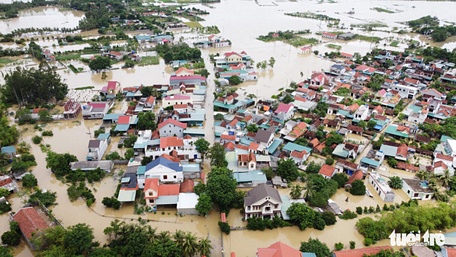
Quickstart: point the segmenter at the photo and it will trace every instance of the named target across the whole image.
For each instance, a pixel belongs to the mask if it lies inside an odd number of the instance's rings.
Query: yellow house
[[[235,52],[227,52],[229,53],[225,53],[225,57],[227,61],[227,63],[241,63],[242,61],[242,56],[239,54]]]

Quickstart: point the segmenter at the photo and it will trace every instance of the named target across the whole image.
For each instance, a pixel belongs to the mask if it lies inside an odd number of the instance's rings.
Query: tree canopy
[[[327,246],[326,244],[322,243],[319,239],[315,239],[309,238],[310,239],[306,242],[301,242],[300,252],[313,252],[315,253],[317,257],[324,257],[331,256],[331,252]]]
[[[61,154],[50,151],[47,155],[46,160],[46,168],[49,168],[57,177],[61,177],[67,175],[71,170],[69,163],[78,161],[76,156],[72,155],[68,153]]]
[[[392,176],[388,182],[388,184],[391,188],[395,189],[399,189],[402,188],[403,182],[401,178],[397,176],[393,176],[393,178]]]
[[[299,174],[298,169],[293,159],[289,158],[287,159],[281,159],[278,161],[277,174],[288,181],[289,182],[294,181],[298,178]]]
[[[352,184],[352,186],[350,190],[350,193],[354,195],[365,195],[366,193],[366,188],[363,181],[361,180],[355,180]]]
[[[67,85],[63,83],[59,75],[54,70],[29,69],[25,69],[18,67],[15,70],[5,75],[5,84],[1,86],[1,96],[3,102],[12,104],[29,105],[37,106],[57,101],[63,100],[68,93],[68,89]]]
[[[209,149],[210,143],[206,140],[204,138],[200,138],[195,141],[195,145],[196,149],[202,156],[204,158]]]
[[[206,192],[211,199],[214,204],[219,210],[223,212],[227,212],[230,208],[234,207],[236,200],[236,192],[237,184],[236,180],[232,176],[232,171],[224,167],[213,167],[211,171],[208,175],[207,186]]]
[[[137,129],[142,130],[150,130],[154,131],[157,127],[157,125],[155,121],[155,114],[152,112],[141,112],[138,114],[138,118]]]
[[[108,57],[97,56],[94,60],[90,61],[89,66],[90,69],[98,72],[99,71],[107,69],[111,67],[110,60]]]
[[[224,145],[218,144],[220,143],[215,143],[209,150],[209,157],[211,160],[211,166],[216,167],[227,167],[228,164],[226,160],[225,154],[225,150],[223,146]]]

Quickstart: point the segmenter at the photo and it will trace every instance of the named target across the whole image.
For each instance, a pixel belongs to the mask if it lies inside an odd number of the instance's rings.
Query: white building
[[[246,219],[255,217],[264,219],[265,218],[273,219],[275,215],[280,217],[281,211],[282,201],[277,189],[274,188],[266,184],[260,184],[254,188],[249,191],[244,199],[244,218]]]
[[[369,182],[380,197],[383,201],[388,202],[393,202],[395,197],[395,195],[387,183],[385,179],[381,178],[379,174],[375,172],[371,172],[369,178]]]
[[[193,193],[180,193],[179,196],[179,200],[177,204],[177,213],[181,215],[197,215],[199,214],[197,210],[196,209],[196,205],[198,202],[199,197],[197,194]]]
[[[401,179],[403,180],[403,184],[402,189],[411,199],[424,200],[431,200],[434,194],[432,190],[430,190],[427,182],[414,179]]]
[[[369,111],[369,107],[366,105],[362,105],[355,111],[354,115],[354,119],[361,120],[359,121],[363,120],[363,121],[367,119]]]
[[[163,157],[160,157],[145,166],[140,166],[137,171],[137,179],[139,188],[144,188],[146,178],[157,178],[160,183],[179,183],[183,182],[184,177],[183,173],[183,169],[180,163],[174,162],[167,159]]]
[[[88,148],[88,153],[86,157],[87,160],[90,161],[96,161],[101,160],[107,149],[109,142],[108,144],[108,140],[105,140],[93,139],[89,141]]]
[[[416,87],[406,85],[398,84],[391,84],[390,89],[397,91],[398,91],[401,98],[408,98],[410,99],[414,97],[419,91],[420,90]]]
[[[188,95],[177,94],[170,96],[166,96],[162,101],[162,108],[167,108],[165,107],[173,106],[177,104],[186,104],[190,103],[193,104],[193,101],[192,96]]]
[[[158,123],[158,128],[160,135],[160,137],[169,137],[173,136],[181,138],[184,136],[183,131],[187,128],[187,124],[178,121],[173,119],[167,119],[159,124]]]
[[[159,145],[152,145],[146,144],[144,147],[146,157],[153,157],[153,159],[157,159],[159,157],[163,154],[167,154],[178,157],[182,160],[197,160],[201,158],[201,154],[196,150],[195,142],[197,138],[192,138],[188,136],[186,138],[170,137],[164,137],[159,139]]]

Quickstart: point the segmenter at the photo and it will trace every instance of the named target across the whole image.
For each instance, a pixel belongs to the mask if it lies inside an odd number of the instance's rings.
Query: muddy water
[[[74,28],[78,26],[79,21],[84,17],[84,13],[79,11],[61,11],[55,7],[40,7],[21,11],[20,10],[18,18],[9,19],[1,22],[0,25],[0,30],[3,33],[8,33],[14,30],[21,28],[30,28],[28,27],[41,28],[47,27],[54,28]]]

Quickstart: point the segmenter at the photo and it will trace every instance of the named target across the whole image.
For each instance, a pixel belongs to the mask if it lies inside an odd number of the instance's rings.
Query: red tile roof
[[[230,142],[227,142],[223,145],[225,149],[227,149],[233,151],[235,148],[235,144],[233,142],[229,141]]]
[[[188,108],[188,104],[175,104],[173,107],[174,110],[179,109],[184,109]]]
[[[146,101],[146,103],[150,104],[154,104],[155,102],[155,97],[153,96],[149,96]]]
[[[9,177],[7,177],[7,178],[0,181],[0,187],[7,185],[13,182],[11,178]]]
[[[20,229],[24,235],[27,239],[31,239],[32,235],[36,232],[50,227],[48,222],[39,214],[37,210],[32,207],[26,207],[28,208],[23,208],[18,211],[13,217],[14,221],[18,222]]]
[[[251,142],[249,146],[249,150],[258,150],[259,144],[255,142]]]
[[[435,157],[436,158],[443,160],[450,161],[452,162],[453,161],[453,157],[451,156],[446,155],[439,153],[437,153]]]
[[[184,67],[182,67],[178,69],[175,73],[177,75],[183,72],[189,73],[190,75],[194,75],[194,71]]]
[[[364,175],[364,173],[360,170],[355,171],[352,175],[351,175],[346,184],[350,184],[350,185],[356,180],[362,180],[362,179]]]
[[[406,144],[402,144],[397,148],[397,152],[396,155],[401,155],[399,156],[407,157],[408,150],[408,146]]]
[[[158,196],[175,196],[179,195],[180,185],[178,184],[162,184],[158,186]]]
[[[165,120],[159,124],[158,125],[158,129],[160,129],[169,124],[177,126],[184,129],[187,128],[187,124],[185,123],[180,122],[176,120],[168,118],[168,119]]]
[[[118,122],[116,123],[121,124],[129,124],[130,122],[130,116],[129,116],[123,115],[125,116],[121,116],[118,118]]]
[[[172,146],[170,147],[179,146],[183,146],[183,140],[182,138],[174,137],[163,137],[165,138],[160,138],[160,148],[166,148]]]
[[[301,151],[295,151],[295,150],[291,152],[290,156],[301,159],[308,153],[304,150],[300,152]]]
[[[178,157],[172,156],[168,154],[164,153],[166,154],[163,154],[160,156],[170,161],[175,162],[180,162],[180,159]]]
[[[448,170],[448,166],[442,161],[438,161],[434,163],[434,168],[439,168],[441,167],[446,170],[447,168]]]
[[[194,181],[190,179],[186,180],[180,184],[180,193],[190,193],[194,192]]]
[[[290,246],[280,242],[278,242],[273,244],[267,248],[258,248],[257,255],[257,257],[302,257],[302,253],[297,249],[295,249]]]
[[[319,172],[319,174],[329,177],[332,177],[335,169],[334,167],[326,164],[323,164]]]
[[[312,139],[310,142],[309,140],[309,144],[312,144],[313,147],[316,147],[319,143],[319,142],[318,138],[316,138]]]
[[[236,136],[234,135],[225,134],[221,134],[221,139],[226,140],[234,141],[236,140]]]
[[[365,248],[349,250],[335,251],[334,254],[335,257],[363,257],[363,256],[376,254],[382,250],[391,250],[393,249],[389,246],[379,246],[375,247]]]
[[[290,112],[288,111],[294,107],[294,105],[290,103],[291,104],[288,104],[280,103],[278,107],[275,111],[276,114],[284,112],[285,113]]]

